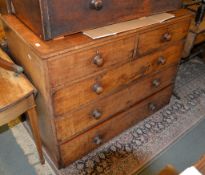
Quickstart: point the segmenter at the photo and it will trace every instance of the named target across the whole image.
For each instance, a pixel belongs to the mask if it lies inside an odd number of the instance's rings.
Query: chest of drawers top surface
[[[86,29],[94,28],[99,27],[118,22],[132,19],[157,13],[162,12],[168,11],[175,10],[179,8],[181,4],[181,0],[125,0],[60,0],[13,0],[11,1],[7,0],[9,5],[9,9],[20,19],[36,33],[37,35],[46,40],[48,40],[60,35],[72,34]]]
[[[8,27],[10,28],[18,34],[20,34],[24,41],[27,45],[31,46],[35,53],[42,59],[47,59],[55,56],[65,54],[63,53],[73,52],[77,50],[79,51],[81,50],[90,48],[94,46],[96,47],[102,45],[100,46],[107,44],[107,43],[119,40],[121,38],[126,37],[130,34],[134,34],[137,32],[143,33],[150,30],[156,30],[162,26],[166,27],[168,23],[169,24],[172,25],[180,20],[185,18],[189,19],[189,16],[192,14],[186,10],[182,9],[174,12],[173,13],[176,17],[161,24],[156,24],[138,29],[125,32],[113,36],[100,39],[94,40],[80,33],[67,36],[62,39],[57,40],[43,41],[32,32],[22,23],[16,18],[14,16],[8,15],[3,15],[2,20],[6,23],[7,29]],[[177,30],[180,30],[179,26]],[[180,36],[180,33],[177,35]],[[180,26],[183,27],[183,25]]]

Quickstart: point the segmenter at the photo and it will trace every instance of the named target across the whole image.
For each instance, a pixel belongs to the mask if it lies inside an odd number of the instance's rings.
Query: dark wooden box
[[[20,19],[33,31],[44,40],[48,40],[59,36],[66,35],[78,32],[85,30],[119,22],[129,20],[140,17],[162,12],[174,10],[179,8],[181,4],[181,0],[6,0],[8,6],[8,10],[16,15]]]

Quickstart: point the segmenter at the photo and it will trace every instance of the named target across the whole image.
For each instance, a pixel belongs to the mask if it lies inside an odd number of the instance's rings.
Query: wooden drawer
[[[127,109],[135,104],[140,101],[144,99],[166,87],[174,82],[176,75],[177,70],[177,66],[172,66],[166,70],[156,73],[144,78],[139,79],[139,80],[126,88],[110,96],[106,97],[75,112],[66,114],[62,117],[57,118],[55,122],[57,134],[57,138],[59,142],[65,141],[77,134],[81,133],[97,124],[122,111]]]
[[[9,2],[9,9],[13,9],[13,13],[27,25],[37,34],[42,38],[46,40],[51,39],[57,36],[62,35],[67,35],[73,33],[79,32],[84,30],[98,27],[122,21],[133,19],[144,16],[147,16],[156,13],[174,10],[180,8],[181,0],[148,0],[144,1],[138,0],[85,0],[51,0],[47,1],[37,0],[11,0],[4,0]]]
[[[70,55],[60,56],[54,59],[50,60],[48,60],[48,67],[49,71],[52,75],[50,79],[51,85],[53,87],[78,79],[106,69],[116,64],[121,64],[119,63],[127,62],[132,59],[136,38],[136,34],[130,34],[132,35],[128,35],[126,38],[101,46],[97,47],[87,50]]]
[[[53,95],[53,102],[56,116],[64,114],[70,111],[78,108],[94,100],[97,100],[116,91],[119,88],[124,86],[134,80],[135,80],[152,72],[158,71],[163,68],[174,64],[178,63],[181,57],[181,51],[183,47],[183,42],[178,42],[171,46],[155,53],[135,60],[131,62],[125,64],[112,70],[108,71],[93,77],[68,86],[56,91]]]
[[[185,38],[187,35],[188,29],[189,31],[190,20],[183,20],[179,21],[174,24],[167,26],[161,27],[157,29],[146,32],[139,35],[138,48],[138,55],[143,55],[154,50],[159,48],[166,44],[180,40]]]
[[[139,121],[152,114],[164,106],[168,103],[169,103],[172,92],[172,86],[169,87],[164,89],[160,92],[152,96],[138,104],[129,110],[114,117],[109,120],[106,121],[102,124],[96,127],[68,142],[64,144],[60,145],[60,150],[62,158],[62,165],[64,165],[65,166],[82,157],[94,149],[98,147],[109,140],[117,135],[126,129],[132,126]]]

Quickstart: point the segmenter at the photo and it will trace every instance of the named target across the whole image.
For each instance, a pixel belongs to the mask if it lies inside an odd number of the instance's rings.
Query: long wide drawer
[[[129,110],[114,117],[100,125],[79,136],[72,140],[64,144],[60,145],[60,151],[62,158],[62,165],[65,166],[82,157],[88,153],[101,145],[117,135],[126,129],[132,126],[139,121],[152,114],[164,106],[169,103],[172,92],[172,86],[168,86],[170,87],[164,89],[160,92],[152,96],[140,103],[135,106]]]
[[[86,106],[79,110],[75,112],[66,114],[63,116],[56,119],[55,122],[58,142],[64,142],[70,138],[76,136],[76,134],[79,134],[100,123],[118,113],[129,108],[135,104],[166,87],[174,82],[176,75],[177,70],[177,66],[172,66],[166,70],[156,73],[141,79],[133,83],[129,86],[122,90],[110,96],[104,98],[92,104]]]
[[[157,13],[174,10],[180,8],[181,0],[148,0],[144,1],[138,0],[77,0],[51,0],[47,1],[35,0],[30,1],[26,0],[4,0],[9,2],[9,9],[30,28],[42,38],[46,40],[51,39],[57,36],[61,35],[65,35],[82,31],[86,29],[94,28],[122,21],[126,21],[132,19]]]
[[[153,72],[158,71],[168,66],[178,63],[181,57],[181,52],[183,48],[183,42],[178,42],[173,45],[154,53],[125,64],[121,66],[97,75],[89,79],[84,80],[69,86],[64,87],[61,89],[56,91],[53,95],[53,101],[55,113],[56,116],[64,114],[70,111],[78,108],[93,101],[93,100],[97,100],[107,95],[112,93],[118,89],[118,88],[122,87],[139,78],[149,74]]]

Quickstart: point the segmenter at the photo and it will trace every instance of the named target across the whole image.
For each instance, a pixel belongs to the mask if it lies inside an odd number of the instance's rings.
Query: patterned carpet
[[[170,104],[164,108],[128,130],[101,147],[80,160],[71,165],[65,169],[59,171],[59,175],[129,175],[134,173],[139,170],[170,145],[180,138],[204,118],[205,110],[205,65],[198,58],[182,65],[179,70],[179,73],[176,81],[175,96],[173,96]],[[32,141],[23,127],[21,123],[12,129],[13,134],[17,139],[24,152],[35,152],[35,156],[29,159],[32,165],[32,158],[35,163],[38,158]],[[49,165],[42,166],[36,163],[35,168],[38,175],[49,175],[54,174]]]

